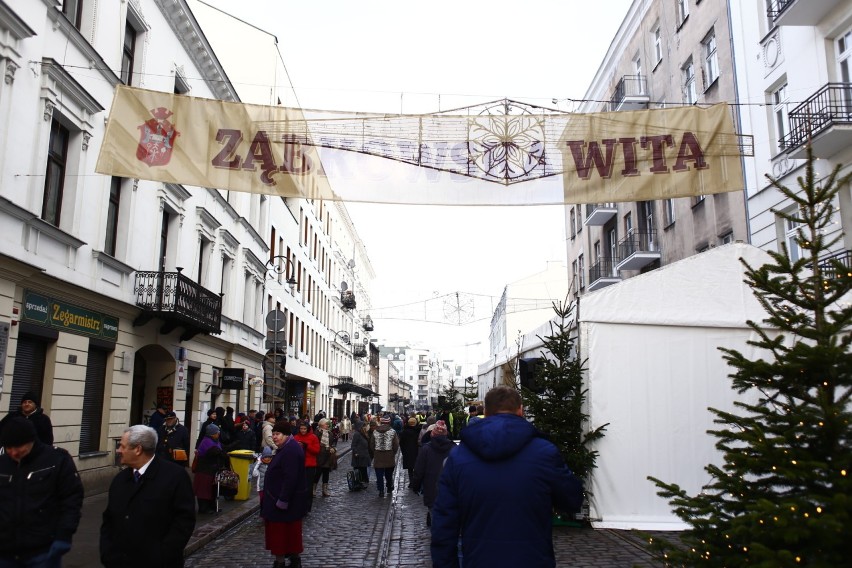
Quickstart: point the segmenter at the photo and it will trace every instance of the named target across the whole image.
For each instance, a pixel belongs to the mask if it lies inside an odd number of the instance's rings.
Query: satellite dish
[[[346,281],[342,281],[340,287],[342,291],[344,291],[348,290],[348,285]]]

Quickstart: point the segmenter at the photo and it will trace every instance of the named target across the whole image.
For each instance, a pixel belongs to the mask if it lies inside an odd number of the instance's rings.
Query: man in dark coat
[[[157,455],[165,460],[174,462],[184,467],[189,466],[189,433],[186,427],[179,423],[176,413],[172,411],[165,414],[164,423],[157,432],[158,436]]]
[[[565,464],[558,449],[524,418],[521,395],[513,387],[499,386],[490,390],[485,397],[485,418],[464,428],[460,446],[450,453],[445,463],[432,513],[431,557],[433,565],[452,568],[459,566],[458,541],[461,534],[464,566],[534,566],[538,568],[552,568],[556,566],[552,542],[552,515],[554,507],[569,514],[578,511],[582,503],[582,483]]]
[[[446,458],[452,450],[456,449],[456,444],[447,438],[447,429],[444,421],[438,421],[433,429],[430,441],[422,447],[417,455],[410,487],[416,492],[422,491],[424,504],[428,507],[426,518],[426,525],[431,527],[431,511],[437,495],[439,477],[442,472]]]
[[[38,439],[43,443],[49,445],[53,445],[54,438],[51,420],[44,412],[40,405],[40,396],[33,391],[27,391],[22,397],[18,410],[11,411],[0,422],[0,433],[8,421],[15,417],[23,417],[31,421],[35,428]]]
[[[162,403],[158,403],[154,411],[148,421],[148,426],[155,430],[155,432],[159,432],[165,420],[166,414],[168,413],[168,409],[166,405]]]
[[[117,474],[110,486],[107,507],[103,514],[100,538],[100,561],[108,568],[149,568],[154,567],[175,568],[184,567],[184,549],[195,527],[195,500],[189,476],[184,468],[155,456],[157,434],[147,426],[137,425],[126,429],[117,450],[122,464],[128,466]]]
[[[38,439],[32,422],[22,417],[16,417],[7,421],[0,437],[5,452],[0,458],[0,565],[12,567],[45,566],[61,566],[61,556],[70,550],[72,537],[80,522],[83,496],[83,487],[72,459],[66,450],[44,444]]]

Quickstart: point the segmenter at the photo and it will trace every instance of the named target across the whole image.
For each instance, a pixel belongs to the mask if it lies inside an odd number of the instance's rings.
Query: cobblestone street
[[[376,568],[427,568],[432,566],[429,554],[430,535],[425,523],[425,508],[420,497],[407,490],[407,472],[398,467],[395,472],[395,486],[399,489],[390,496],[378,497],[372,470],[370,488],[357,492],[348,492],[344,473],[348,470],[349,457],[347,452],[341,456],[341,467],[330,476],[331,497],[315,497],[312,511],[303,522],[304,552],[301,560],[306,568]],[[558,565],[585,568],[620,568],[661,566],[652,561],[636,536],[620,531],[554,527],[554,545]],[[257,515],[253,516],[187,558],[186,568],[253,567],[267,567],[272,565],[272,558],[264,548],[263,523]]]

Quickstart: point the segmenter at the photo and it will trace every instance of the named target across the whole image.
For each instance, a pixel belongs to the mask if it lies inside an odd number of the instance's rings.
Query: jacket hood
[[[435,437],[431,437],[429,443],[438,453],[443,454],[447,453],[455,446],[455,442],[451,440],[445,436],[439,436]]]
[[[524,418],[513,414],[497,414],[474,422],[462,430],[461,435],[462,443],[475,454],[485,461],[497,461],[505,459],[514,455],[539,434],[535,427]],[[434,437],[430,443],[434,442]]]

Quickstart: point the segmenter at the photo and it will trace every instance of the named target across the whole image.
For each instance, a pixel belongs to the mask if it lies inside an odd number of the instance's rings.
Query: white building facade
[[[88,491],[104,489],[115,472],[115,445],[126,425],[143,423],[159,401],[174,409],[195,437],[208,409],[229,406],[239,411],[285,407],[290,413],[343,412],[353,408],[358,396],[329,377],[349,376],[358,385],[374,383],[378,361],[369,355],[369,289],[373,276],[365,250],[343,205],[97,175],[94,168],[114,90],[118,84],[204,98],[242,100],[185,0],[133,0],[110,2],[39,0],[0,0],[0,134],[0,410],[16,409],[25,391],[36,391],[54,424],[55,442],[73,455]],[[263,363],[269,349],[266,313],[281,309],[285,325],[277,331],[287,350],[284,382],[269,381]],[[338,331],[347,333],[350,343],[341,350]],[[343,281],[353,294],[344,298]]]

